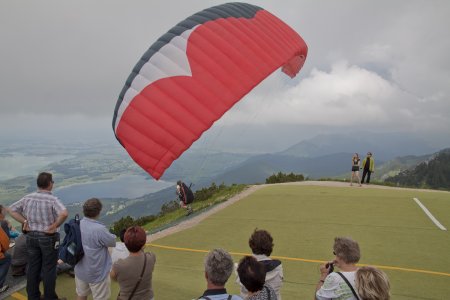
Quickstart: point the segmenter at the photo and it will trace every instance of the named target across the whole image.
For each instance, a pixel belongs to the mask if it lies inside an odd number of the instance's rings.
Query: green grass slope
[[[450,232],[438,229],[412,199],[417,197],[446,228],[450,228],[450,193],[377,188],[308,186],[302,185],[275,185],[262,188],[249,196],[211,216],[194,227],[155,241],[147,249],[154,252],[157,258],[153,279],[155,299],[197,299],[206,287],[203,269],[203,260],[206,252],[212,248],[221,247],[233,253],[233,258],[237,263],[244,253],[250,253],[248,238],[256,227],[269,230],[274,238],[275,247],[272,256],[282,257],[285,279],[282,289],[283,299],[312,299],[319,276],[318,261],[332,260],[332,245],[335,236],[350,236],[359,242],[362,255],[360,263],[379,266],[389,275],[392,288],[392,299],[449,299],[450,289]],[[57,285],[60,295],[73,299],[75,294],[73,279],[60,276]],[[226,286],[229,292],[238,293],[238,286],[234,283],[235,277],[234,273]],[[117,292],[117,285],[113,284],[113,300]]]
[[[444,226],[450,227],[450,199],[448,193],[440,193],[374,189],[301,186],[270,186],[259,191],[207,219],[196,227],[174,235],[158,240],[155,244],[192,249],[205,250],[221,246],[231,252],[246,253],[250,252],[247,242],[252,231],[257,227],[269,230],[273,235],[275,242],[274,256],[314,260],[332,260],[332,245],[335,236],[350,236],[359,241],[362,253],[361,263],[366,264],[446,273],[448,276],[383,268],[391,279],[393,299],[445,299],[450,291],[450,248],[448,231],[441,231],[434,225],[411,198],[418,197]],[[155,272],[155,290],[176,278],[182,278],[184,296],[176,299],[191,299],[200,294],[204,287],[202,264],[203,253],[152,248],[160,259]],[[291,260],[284,260],[285,283],[282,290],[283,299],[307,299],[312,297],[319,274],[318,263],[314,263]],[[232,278],[227,286],[231,291],[238,292]],[[242,255],[238,255],[233,257],[237,262]]]

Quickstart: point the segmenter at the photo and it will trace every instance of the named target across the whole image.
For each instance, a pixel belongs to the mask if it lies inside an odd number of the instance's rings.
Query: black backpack
[[[192,184],[188,187],[184,182],[181,182],[180,188],[181,186],[181,191],[182,201],[186,204],[191,204],[194,200],[194,194],[190,188]]]
[[[265,260],[259,261],[264,267],[265,272],[267,273],[272,271],[280,265],[281,265],[281,261],[280,260],[272,259],[270,260]]]
[[[66,263],[70,265],[74,266],[82,259],[84,255],[84,251],[82,245],[80,226],[80,221],[79,216],[80,215],[76,214],[74,219],[70,220],[64,224],[64,230],[66,234],[62,243],[59,250],[59,258]]]

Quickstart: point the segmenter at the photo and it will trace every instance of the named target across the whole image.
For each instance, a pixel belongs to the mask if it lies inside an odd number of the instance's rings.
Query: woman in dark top
[[[356,178],[357,178],[357,182],[361,187],[361,182],[359,174],[360,164],[360,159],[358,153],[354,153],[353,157],[352,158],[352,168],[351,181],[350,186],[354,185],[353,184],[353,179]]]

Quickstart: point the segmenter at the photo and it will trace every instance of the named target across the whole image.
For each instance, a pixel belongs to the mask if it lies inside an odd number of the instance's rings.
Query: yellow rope
[[[450,277],[450,273],[432,271],[426,270],[406,268],[390,266],[378,265],[371,265],[373,266],[382,269],[401,271],[428,274],[434,275],[445,276]],[[192,252],[203,253],[207,253],[210,251],[206,250],[196,249],[177,247],[161,245],[149,243],[148,242],[147,246],[151,246],[157,248],[173,250],[180,251]],[[327,261],[308,259],[298,258],[279,256],[270,256],[273,258],[282,260],[293,261],[298,261],[312,263],[326,263]],[[247,253],[229,252],[231,255],[246,256],[252,254]],[[367,266],[367,264],[356,264],[359,266]]]

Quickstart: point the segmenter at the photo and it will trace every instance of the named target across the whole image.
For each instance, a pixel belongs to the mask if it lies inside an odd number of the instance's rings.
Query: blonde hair
[[[389,280],[386,274],[382,271],[374,267],[369,266],[365,266],[358,269],[355,276],[355,282],[357,294],[359,295],[361,300],[390,300],[390,285]]]

